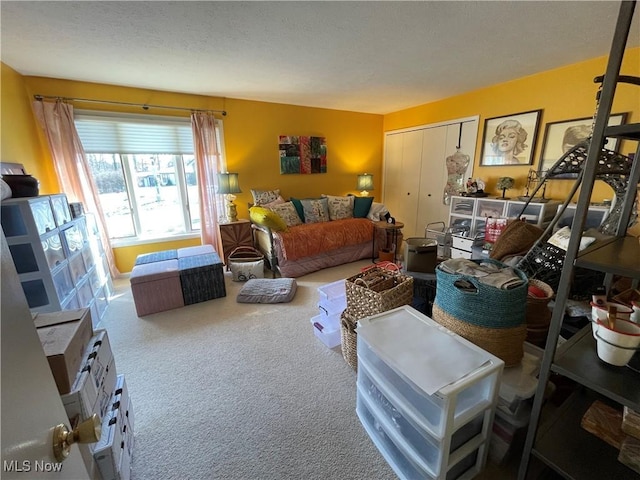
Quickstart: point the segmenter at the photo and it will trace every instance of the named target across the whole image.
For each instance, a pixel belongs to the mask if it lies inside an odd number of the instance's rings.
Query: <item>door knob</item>
[[[97,414],[93,415],[78,425],[75,429],[70,431],[65,424],[60,424],[54,427],[53,438],[53,449],[55,458],[59,462],[63,461],[69,456],[71,445],[75,443],[94,443],[100,440],[101,428],[100,420]]]

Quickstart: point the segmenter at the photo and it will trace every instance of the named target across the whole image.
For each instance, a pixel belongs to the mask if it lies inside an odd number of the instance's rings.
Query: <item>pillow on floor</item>
[[[240,290],[237,296],[237,303],[288,303],[294,298],[297,288],[297,284],[295,278],[279,278],[277,279],[251,279],[246,282]]]

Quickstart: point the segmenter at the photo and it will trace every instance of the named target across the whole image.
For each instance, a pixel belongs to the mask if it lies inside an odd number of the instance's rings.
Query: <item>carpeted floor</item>
[[[371,262],[363,261],[314,273],[298,279],[298,290],[293,302],[285,304],[240,304],[235,301],[241,283],[234,283],[226,272],[226,297],[140,318],[136,314],[127,277],[115,280],[116,293],[101,324],[109,333],[118,373],[125,374],[135,414],[135,443],[131,479],[235,479],[239,480],[328,479],[395,479],[395,475],[363,430],[355,413],[356,395],[356,373],[345,363],[339,347],[330,350],[314,336],[310,320],[317,312],[317,287],[357,273]]]

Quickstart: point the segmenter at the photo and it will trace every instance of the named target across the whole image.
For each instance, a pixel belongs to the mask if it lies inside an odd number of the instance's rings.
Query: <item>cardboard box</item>
[[[95,445],[93,457],[103,480],[129,480],[131,472],[131,458],[133,454],[134,437],[132,423],[132,413],[131,404],[122,399],[113,404],[113,408],[109,410],[105,416],[102,426],[101,438]],[[115,389],[121,391],[120,395],[116,394],[114,398],[122,395],[127,392],[126,389]],[[124,403],[128,403],[127,411],[129,415],[123,413]],[[118,383],[124,380],[124,376],[118,376]]]
[[[102,419],[109,409],[110,401],[115,388],[117,376],[115,362],[110,346],[106,330],[98,330],[96,335],[92,339],[87,350],[82,370],[76,378],[69,393],[61,395],[62,401],[69,419],[73,419],[79,415],[81,419],[85,419],[95,413]]]
[[[34,323],[58,389],[61,395],[69,392],[82,364],[82,361],[93,333],[90,309],[80,309],[38,314],[34,319]]]

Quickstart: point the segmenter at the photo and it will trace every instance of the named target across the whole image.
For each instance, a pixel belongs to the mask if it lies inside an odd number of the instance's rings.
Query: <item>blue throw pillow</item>
[[[290,200],[294,206],[298,214],[298,215],[303,223],[305,222],[304,211],[303,206],[300,200],[300,199],[295,198],[291,197]]]
[[[353,216],[356,218],[366,218],[368,214],[374,199],[373,197],[362,197],[354,196],[354,207]]]

